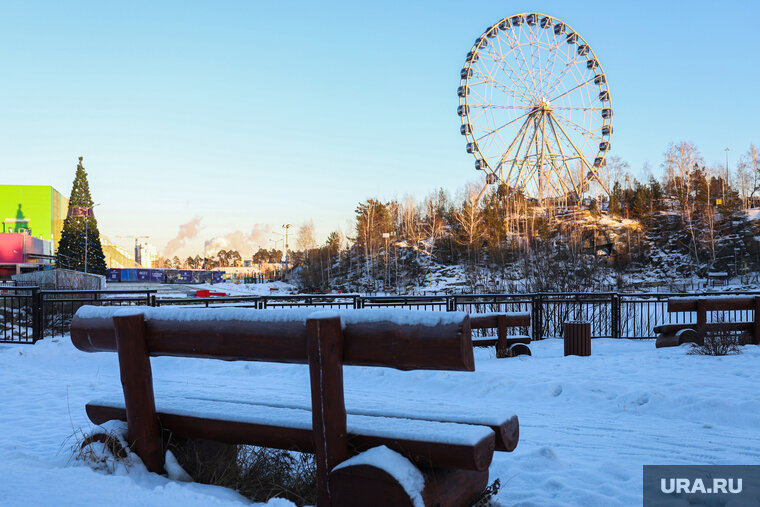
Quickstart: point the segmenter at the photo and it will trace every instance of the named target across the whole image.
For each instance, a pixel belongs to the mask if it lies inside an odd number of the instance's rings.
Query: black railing
[[[130,290],[108,291],[84,290],[41,290],[37,287],[0,286],[0,343],[33,343],[44,336],[67,334],[72,316],[82,305],[122,305],[179,306],[189,308],[230,307],[247,307],[256,309],[309,307],[330,308],[397,308],[433,311],[462,311],[473,314],[495,312],[527,312],[531,314],[531,329],[510,329],[511,333],[521,334],[530,333],[534,340],[561,336],[563,323],[569,320],[583,320],[591,322],[592,337],[627,338],[655,338],[653,328],[658,324],[694,321],[695,316],[690,312],[667,313],[667,300],[671,297],[696,296],[713,296],[720,293],[547,293],[509,294],[472,294],[425,296],[363,296],[356,294],[282,295],[169,298],[158,298],[155,290]],[[707,319],[714,321],[753,321],[753,310],[735,311],[711,312]],[[760,292],[743,291],[729,293],[760,296]]]
[[[4,285],[0,289],[0,343],[34,343],[40,336],[40,322],[39,309],[40,291],[38,287],[23,287]]]

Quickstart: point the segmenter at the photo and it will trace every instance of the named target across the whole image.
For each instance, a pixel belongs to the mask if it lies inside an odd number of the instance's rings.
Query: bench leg
[[[343,340],[340,317],[333,317],[306,319],[312,407],[312,426],[317,472],[317,506],[324,507],[339,505],[331,501],[331,493],[328,481],[329,471],[349,457],[346,415],[344,398],[342,362],[343,354]]]
[[[397,480],[385,471],[370,465],[352,465],[333,471],[329,477],[332,500],[332,505],[344,507],[414,507],[414,501]],[[488,483],[488,470],[480,471],[471,471],[451,469],[423,469],[422,473],[425,481],[421,496],[425,506],[451,507],[461,507],[470,506],[484,491]]]
[[[147,350],[144,316],[140,315],[113,317],[121,380],[124,395],[128,427],[128,441],[130,446],[142,460],[150,472],[165,473],[161,433],[155,407],[150,360]]]
[[[497,358],[504,358],[508,357],[507,334],[507,324],[506,315],[501,315],[501,314],[497,316],[497,332],[496,355]]]

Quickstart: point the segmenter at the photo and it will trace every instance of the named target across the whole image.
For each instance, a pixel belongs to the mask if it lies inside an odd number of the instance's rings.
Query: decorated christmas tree
[[[83,166],[83,157],[79,157],[79,161],[70,197],[67,217],[64,222],[61,239],[58,246],[57,255],[57,267],[98,274],[106,275],[106,266],[98,231],[97,224],[93,211],[93,203],[90,192],[86,173]]]

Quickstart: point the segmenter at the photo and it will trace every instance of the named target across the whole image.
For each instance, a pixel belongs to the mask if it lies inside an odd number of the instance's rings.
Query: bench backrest
[[[498,328],[501,320],[506,327],[530,326],[531,322],[530,313],[524,312],[508,312],[506,313],[475,314],[470,316],[470,325],[471,329],[489,329]]]
[[[700,310],[700,304],[705,311],[755,310],[756,300],[760,300],[760,297],[752,296],[711,296],[709,297],[680,297],[668,299],[667,312],[694,312]]]
[[[475,371],[468,314],[461,312],[426,312],[406,310],[387,311],[376,309],[321,311],[309,309],[267,310],[232,308],[189,309],[185,308],[120,307],[82,307],[75,315],[71,325],[71,340],[78,349],[89,352],[117,350],[113,316],[144,314],[147,351],[150,356],[170,356],[295,363],[308,363],[306,317],[335,315],[341,318],[343,341],[342,364],[351,365],[384,366],[403,370],[426,369]]]

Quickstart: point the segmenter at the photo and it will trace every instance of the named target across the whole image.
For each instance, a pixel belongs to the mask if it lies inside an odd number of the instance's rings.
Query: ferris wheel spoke
[[[502,156],[497,167],[496,167],[495,171],[498,170],[501,174],[503,163],[507,160],[510,153],[515,144],[520,137],[523,132],[526,128],[531,118],[529,116],[523,123],[520,127],[517,134]]]
[[[515,85],[515,89],[524,99],[527,104],[533,101],[529,95],[530,90],[526,83],[520,78],[508,64],[504,58],[504,51],[502,47],[502,41],[508,45],[508,42],[502,40],[500,32],[495,39],[495,43],[492,43],[493,52],[488,51],[487,54],[496,66],[505,74],[510,78]],[[498,44],[498,51],[496,47]],[[506,63],[507,67],[504,66]]]
[[[553,102],[564,96],[565,96],[574,91],[586,85],[594,80],[594,76],[586,81],[582,83],[581,83],[574,87],[555,97],[551,99],[550,98],[550,102]]]
[[[520,141],[518,146],[515,152],[515,155],[511,162],[509,170],[507,174],[506,181],[508,181],[511,186],[512,184],[512,174],[514,170],[515,166],[520,159],[520,153],[529,129],[530,122],[526,121],[525,128],[521,136],[515,136],[520,137]],[[515,178],[514,182],[519,182],[519,178]]]
[[[568,73],[577,66],[580,61],[574,54],[571,58],[568,54],[568,60],[565,66],[561,71],[559,76],[554,82],[552,86],[548,91],[549,95],[555,92],[557,88],[561,85]]]
[[[517,59],[521,71],[530,76],[531,81],[533,85],[532,89],[537,91],[537,86],[535,80],[534,73],[530,72],[530,70],[527,65],[527,61],[525,55],[523,51],[523,45],[518,42],[517,46],[520,52],[521,59]],[[524,24],[518,27],[522,35]],[[532,95],[534,99],[536,99],[536,95],[534,92]],[[521,65],[521,62],[525,64],[525,68]]]
[[[498,132],[504,128],[510,125],[515,123],[518,120],[527,116],[531,114],[531,112],[530,111],[516,118],[484,135],[477,139],[475,140],[478,142],[481,140]]]
[[[598,175],[597,171],[589,164],[586,158],[581,150],[580,151],[564,129],[560,123],[555,121],[557,126],[572,145],[575,151],[578,155],[582,164],[585,165],[588,170],[609,195],[609,190]],[[554,116],[549,113],[552,119]]]
[[[474,70],[474,74],[479,75],[484,81],[481,83],[474,83],[473,86],[480,84],[497,83],[500,88],[511,95],[518,101],[529,103],[532,100],[519,90],[511,88],[497,80],[493,75],[490,68],[487,68],[487,72],[480,71],[480,65],[478,68]],[[498,62],[491,60],[498,65]]]
[[[572,173],[569,169],[568,158],[565,154],[555,128],[553,123],[555,122],[554,118],[550,114],[549,119],[549,124],[552,131],[562,158],[565,168],[566,169],[572,185],[576,189],[577,185],[574,178],[573,179]]]
[[[492,78],[491,81],[492,84],[503,91],[510,94],[514,98],[522,102],[527,105],[531,102],[529,98],[514,89],[510,88],[494,78]]]
[[[587,107],[562,106],[552,106],[553,111],[554,110],[567,110],[590,111],[600,111],[604,109],[603,107],[595,107],[591,106]]]
[[[474,104],[470,103],[468,104],[471,108],[494,109],[532,109],[532,107],[528,105],[512,105],[490,104]]]
[[[595,138],[599,141],[603,140],[602,137],[574,122],[562,116],[553,116],[554,118],[561,121],[566,122],[567,125],[580,133],[585,136],[589,138]]]
[[[534,144],[537,136],[538,129],[534,119],[533,129],[533,133],[525,151],[525,156],[520,159],[520,165],[517,174],[516,181],[522,181],[522,174],[526,164],[530,159],[530,154],[531,148]]]
[[[551,61],[551,68],[548,72],[549,81],[547,84],[547,91],[549,86],[550,86],[552,82],[551,79],[554,75],[554,70],[557,59],[557,55],[560,50],[559,46],[560,42],[555,34],[554,39],[554,43],[555,44],[551,45],[550,52],[552,56]],[[548,61],[547,63],[547,70],[548,68]]]
[[[486,51],[485,53],[497,67],[501,69],[505,74],[509,74],[515,84],[514,78],[518,78],[523,89],[523,91],[515,89],[513,91],[519,94],[524,99],[526,103],[530,103],[534,101],[530,94],[529,88],[527,85],[502,58],[497,55],[490,53],[490,51]],[[508,72],[502,63],[506,64],[510,68]],[[496,81],[494,77],[491,78]]]

